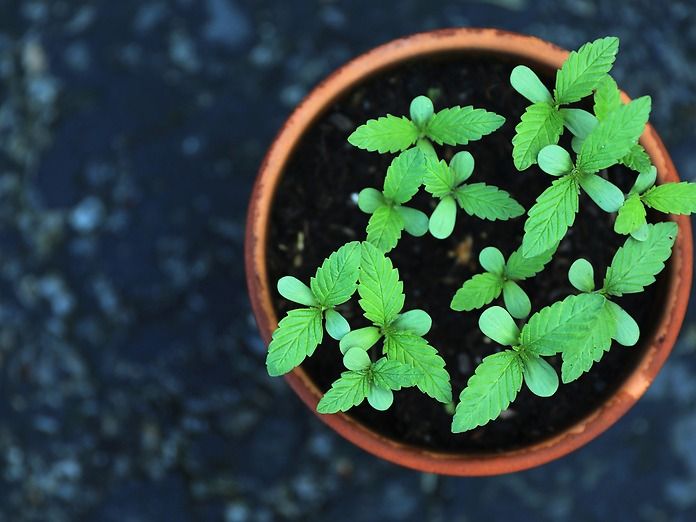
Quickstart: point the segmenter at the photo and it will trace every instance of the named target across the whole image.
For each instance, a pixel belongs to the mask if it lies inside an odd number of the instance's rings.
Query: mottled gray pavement
[[[569,48],[606,33],[621,36],[622,49],[616,73],[628,93],[653,95],[653,119],[684,178],[696,177],[694,116],[696,112],[696,4],[690,1],[489,0],[483,1],[159,0],[0,0],[0,478],[0,520],[5,521],[314,521],[682,521],[696,521],[696,324],[692,312],[674,354],[645,398],[616,427],[581,451],[543,468],[503,477],[476,479],[438,478],[401,469],[366,455],[329,431],[305,409],[282,381],[265,376],[262,345],[250,315],[241,265],[244,213],[249,191],[262,154],[289,111],[316,82],[350,57],[399,35],[446,26],[494,26],[535,34]]]

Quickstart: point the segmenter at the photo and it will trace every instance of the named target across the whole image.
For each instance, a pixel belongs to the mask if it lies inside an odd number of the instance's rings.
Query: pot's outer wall
[[[500,53],[516,58],[522,63],[553,69],[559,68],[569,52],[537,38],[493,29],[447,29],[419,34],[393,41],[360,56],[335,72],[312,91],[286,122],[268,152],[261,166],[252,194],[248,212],[245,245],[245,260],[248,288],[253,310],[262,337],[268,345],[278,321],[271,299],[273,288],[268,280],[266,265],[266,238],[273,196],[284,167],[304,132],[333,101],[365,77],[409,59],[453,51]],[[435,453],[395,442],[372,431],[344,414],[318,415],[320,419],[344,437],[370,453],[398,464],[425,472],[464,476],[501,474],[534,467],[561,457],[586,444],[616,422],[647,390],[668,356],[676,340],[686,312],[692,279],[693,250],[690,220],[684,216],[669,216],[679,225],[679,232],[668,268],[667,299],[660,319],[643,357],[635,370],[621,387],[596,411],[555,437],[527,447],[497,454],[477,455]],[[658,170],[658,179],[661,183],[679,181],[676,170],[661,140],[649,124],[640,140]],[[314,413],[322,393],[299,367],[286,376],[287,382]]]

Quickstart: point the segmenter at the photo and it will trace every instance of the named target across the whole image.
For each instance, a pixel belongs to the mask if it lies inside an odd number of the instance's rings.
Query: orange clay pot
[[[546,72],[558,69],[567,56],[567,51],[538,38],[492,29],[467,29],[441,30],[418,34],[390,42],[360,56],[336,71],[312,91],[289,118],[271,146],[262,164],[252,193],[246,226],[245,259],[248,289],[255,317],[263,340],[268,344],[279,321],[271,299],[276,281],[269,281],[266,263],[267,232],[275,191],[291,154],[303,135],[333,101],[373,74],[413,58],[437,55],[451,51],[500,54]],[[687,307],[692,278],[692,236],[690,220],[682,216],[669,216],[679,225],[679,233],[667,268],[666,295],[659,322],[641,360],[617,391],[592,413],[552,438],[518,449],[492,454],[441,453],[399,443],[368,428],[345,414],[318,415],[328,426],[359,447],[387,461],[425,472],[464,476],[503,474],[537,466],[561,457],[585,445],[617,421],[645,393],[668,356],[677,338]],[[658,182],[680,181],[671,159],[655,129],[649,124],[640,140],[658,171]],[[314,413],[322,393],[302,369],[298,368],[285,376],[291,387]]]

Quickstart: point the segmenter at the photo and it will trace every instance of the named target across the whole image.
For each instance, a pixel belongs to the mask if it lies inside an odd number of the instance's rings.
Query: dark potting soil
[[[496,132],[465,147],[438,147],[439,156],[449,160],[458,149],[472,152],[476,166],[471,181],[492,184],[509,191],[527,210],[552,180],[535,166],[520,174],[513,165],[511,139],[527,102],[509,86],[509,75],[516,63],[501,61],[501,57],[452,55],[436,59],[421,59],[371,77],[339,99],[314,125],[297,147],[278,187],[270,223],[267,262],[272,283],[284,275],[293,275],[306,282],[327,255],[348,241],[363,240],[369,216],[357,209],[355,196],[363,187],[381,187],[387,167],[394,156],[361,151],[349,145],[345,138],[361,123],[384,114],[407,115],[410,100],[419,93],[433,97],[436,109],[458,105],[474,105],[506,116],[506,124]],[[450,432],[451,418],[444,406],[413,388],[395,393],[394,405],[386,412],[377,412],[365,403],[348,413],[372,429],[406,443],[442,451],[491,452],[520,447],[552,436],[590,413],[625,380],[644,350],[643,343],[629,349],[616,344],[589,373],[569,385],[562,385],[552,399],[533,396],[524,385],[516,400],[499,419],[463,435]],[[389,254],[405,285],[406,309],[423,308],[433,317],[433,327],[427,338],[445,360],[451,377],[455,402],[481,358],[503,349],[480,333],[477,323],[481,311],[462,313],[449,309],[451,298],[464,281],[481,271],[477,256],[486,245],[498,247],[506,257],[521,244],[525,216],[509,221],[484,221],[459,211],[455,231],[447,240],[438,240],[429,235],[417,239],[405,233],[396,248]],[[585,257],[596,269],[596,284],[601,285],[604,270],[625,238],[612,232],[615,216],[604,213],[586,195],[582,195],[579,214],[551,263],[535,278],[522,283],[536,311],[574,292],[567,279],[567,269],[576,258]],[[625,297],[618,301],[639,322],[643,340],[649,339],[660,313],[665,274],[644,293]],[[325,341],[302,366],[322,390],[327,390],[343,369],[338,343],[325,335]],[[354,329],[368,325],[359,309],[357,296],[339,309]],[[607,174],[611,180],[627,192],[636,176],[624,167],[614,167]],[[422,190],[410,204],[430,214],[436,202]],[[274,300],[279,317],[295,306],[275,293]],[[560,373],[560,357],[551,360]]]

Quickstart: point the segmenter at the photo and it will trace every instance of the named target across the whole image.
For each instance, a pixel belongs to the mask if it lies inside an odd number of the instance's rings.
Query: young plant
[[[613,339],[623,346],[632,346],[636,344],[640,335],[639,327],[635,320],[618,304],[613,300],[626,294],[643,292],[644,288],[655,282],[655,278],[664,268],[665,261],[670,257],[677,232],[677,224],[672,222],[646,225],[646,234],[643,240],[628,238],[623,246],[618,249],[605,275],[602,288],[595,291],[594,269],[588,261],[582,258],[577,260],[571,265],[568,276],[571,283],[576,289],[587,294],[599,294],[605,296],[606,300],[589,332],[586,342],[572,349],[563,349],[562,379],[564,383],[572,382],[590,369],[594,362],[599,362],[605,352],[609,350]]]
[[[521,171],[536,163],[540,151],[548,145],[557,144],[562,133],[565,121],[572,116],[572,109],[560,109],[561,106],[576,102],[592,94],[600,82],[611,69],[615,60],[620,41],[615,37],[606,37],[585,44],[577,51],[571,52],[568,58],[557,72],[553,96],[533,71],[525,66],[517,66],[512,71],[510,81],[513,88],[532,103],[526,110],[516,128],[516,134],[513,140],[513,160],[517,169]]]
[[[371,120],[357,128],[348,138],[349,143],[361,149],[383,153],[391,153],[404,151],[412,147],[420,139],[440,145],[465,145],[469,142],[478,140],[500,128],[505,121],[503,117],[483,109],[476,109],[471,106],[446,108],[435,113],[432,101],[425,96],[418,96],[410,103],[410,119],[405,116],[397,117],[390,114]]]
[[[484,311],[479,318],[479,327],[483,333],[497,343],[511,348],[484,358],[460,395],[451,427],[454,433],[463,432],[485,424],[498,417],[503,410],[507,409],[520,390],[523,380],[532,393],[544,397],[552,396],[558,388],[558,377],[555,371],[543,357],[556,355],[559,351],[576,349],[583,344],[605,301],[604,296],[597,294],[582,294],[575,296],[570,296],[543,309],[531,316],[528,322],[520,329],[507,311],[500,307],[494,306]]]
[[[481,182],[468,184],[464,183],[473,175],[474,165],[474,157],[468,152],[463,151],[454,155],[449,165],[443,160],[438,161],[430,159],[426,161],[423,180],[426,191],[439,200],[439,202],[430,218],[429,227],[431,234],[438,239],[443,239],[450,236],[454,228],[456,220],[457,204],[468,214],[484,219],[493,220],[506,220],[523,215],[525,209],[511,197],[509,193],[496,187]]]
[[[450,307],[456,311],[469,311],[481,308],[496,299],[502,292],[505,307],[514,318],[522,319],[528,316],[531,310],[531,303],[527,295],[518,283],[539,273],[550,260],[555,252],[555,247],[536,257],[526,258],[522,255],[521,249],[514,251],[506,263],[502,253],[496,247],[485,247],[479,255],[479,262],[485,271],[464,282],[453,298]]]
[[[422,184],[425,160],[423,154],[419,149],[413,148],[402,153],[393,160],[387,171],[382,192],[374,188],[365,188],[358,195],[358,206],[362,211],[371,215],[367,228],[367,240],[384,252],[388,252],[396,246],[404,229],[410,234],[417,237],[424,235],[428,229],[429,217],[419,210],[403,205],[413,198]]]
[[[637,142],[646,124],[650,110],[650,98],[645,96],[615,109],[594,127],[583,141],[575,163],[571,159],[570,154],[558,145],[548,145],[539,152],[538,160],[540,168],[548,174],[557,178],[538,198],[528,213],[522,247],[524,256],[535,256],[547,250],[560,241],[574,221],[579,207],[579,196],[581,187],[598,206],[607,212],[615,212],[624,204],[624,196],[620,189],[600,176],[598,172],[619,163]]]

